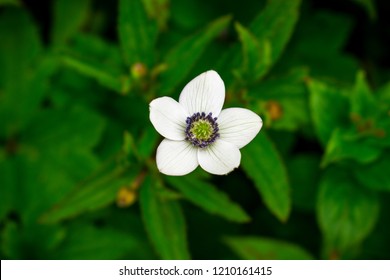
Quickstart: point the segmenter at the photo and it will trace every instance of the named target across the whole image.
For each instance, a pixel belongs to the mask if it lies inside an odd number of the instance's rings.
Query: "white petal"
[[[173,140],[184,140],[185,138],[186,119],[188,115],[183,107],[178,102],[173,99],[169,97],[162,97],[153,100],[149,105],[150,111],[150,119],[152,123],[155,128],[160,134],[166,138]]]
[[[218,139],[217,141],[208,147],[203,149],[198,149],[198,158],[200,166],[205,170],[210,173],[217,175],[223,175],[228,173],[239,166],[241,158],[241,154],[239,150],[236,145],[226,142],[222,140]]]
[[[215,118],[218,116],[222,109],[225,97],[225,87],[223,82],[221,78],[217,72],[211,70],[201,74],[193,79],[185,86],[180,95],[179,101],[184,107],[190,115],[199,112],[199,113],[204,112],[207,114],[211,112]]]
[[[195,170],[198,165],[197,152],[197,148],[193,147],[191,144],[186,141],[175,141],[164,139],[160,144],[157,150],[156,160],[157,166],[160,172],[167,175],[178,176],[185,175]]]
[[[219,127],[220,139],[227,142],[235,144],[239,149],[243,147],[249,143],[257,135],[260,130],[262,126],[262,121],[260,117],[256,114],[248,109],[238,108],[230,108],[222,110],[220,114],[217,121]]]

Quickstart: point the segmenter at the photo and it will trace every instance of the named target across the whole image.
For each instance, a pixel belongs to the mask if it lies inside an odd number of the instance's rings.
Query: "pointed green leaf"
[[[344,95],[344,93],[339,89],[334,88],[326,84],[316,80],[308,80],[308,87],[310,94],[309,98],[311,114],[317,135],[321,143],[325,146],[330,138],[334,129],[337,127],[342,126],[349,123],[348,116],[349,107],[348,100]]]
[[[290,188],[285,167],[283,162],[278,152],[269,138],[262,131],[251,143],[242,150],[242,167],[248,177],[252,179],[265,204],[274,215],[281,221],[286,221],[291,210],[291,205]]]
[[[250,29],[254,35],[258,38],[259,41],[266,41],[270,42],[272,52],[271,55],[272,64],[280,57],[294,30],[294,28],[299,16],[299,8],[302,0],[292,0],[288,1],[280,0],[269,0],[265,8],[255,19],[250,25]]]
[[[166,199],[159,194],[158,188],[163,187],[157,184],[159,183],[148,176],[141,187],[140,198],[141,209],[144,223],[150,239],[156,250],[162,259],[189,259],[189,255],[186,237],[186,228],[185,221],[179,202],[175,200]]]
[[[369,163],[380,157],[381,149],[370,144],[368,139],[364,137],[360,137],[357,133],[353,132],[346,131],[341,129],[335,129],[332,134],[326,147],[326,150],[321,163],[323,167],[329,165],[327,164],[338,162],[347,159],[352,159],[360,163]]]
[[[128,81],[119,76],[106,71],[103,67],[92,64],[85,61],[67,56],[62,57],[62,62],[65,66],[78,72],[81,74],[94,79],[101,84],[101,85],[119,93],[124,93],[128,92],[129,88]]]
[[[161,94],[166,94],[170,93],[183,81],[209,44],[220,32],[228,26],[231,18],[230,16],[225,16],[214,21],[203,30],[185,39],[176,45],[167,55],[163,60],[167,67],[166,71],[161,74],[161,88],[160,90]]]
[[[379,209],[379,200],[375,193],[360,187],[343,169],[334,169],[326,172],[320,183],[320,188],[317,203],[317,216],[320,227],[324,237],[325,245],[325,252],[327,256],[344,254],[356,246],[367,237],[374,227],[378,217]]]
[[[213,185],[193,177],[186,176],[182,177],[166,177],[167,181],[174,187],[181,192],[182,195],[191,202],[200,207],[211,214],[215,214],[235,222],[247,222],[251,219],[240,206],[232,201],[230,199],[224,192],[220,191]]]
[[[299,14],[299,7],[302,0],[293,0],[289,1],[277,0],[269,0],[264,8],[251,23],[248,29],[255,39],[261,44],[269,44],[269,52],[267,60],[268,68],[270,68],[279,58],[293,33]],[[225,71],[226,76],[230,74],[226,69],[237,69],[240,65],[239,49],[237,44],[222,55],[216,67],[217,70],[221,72]]]
[[[230,248],[239,256],[243,259],[248,260],[309,260],[313,258],[307,251],[295,244],[290,243],[283,241],[262,237],[229,237],[224,240]]]
[[[135,63],[143,63],[149,67],[153,66],[154,60],[154,48],[157,37],[157,26],[155,22],[148,18],[144,7],[141,0],[119,0],[119,21],[118,30],[121,47],[124,55],[125,60],[128,66],[131,66]]]
[[[271,47],[269,41],[259,41],[252,33],[239,23],[235,23],[235,27],[242,45],[243,51],[243,59],[241,71],[243,72],[245,79],[249,79],[255,81],[261,78],[265,74],[269,67],[271,63]]]
[[[365,79],[365,75],[361,70],[357,75],[354,87],[352,92],[351,99],[351,113],[355,114],[361,117],[366,118],[372,117],[376,116],[379,107],[374,97],[371,92],[371,90]]]
[[[26,11],[19,8],[12,7],[2,11],[0,19],[0,36],[1,40],[0,49],[0,90],[1,94],[0,111],[0,118],[2,122],[0,129],[0,135],[9,135],[17,133],[21,130],[40,104],[44,96],[45,90],[45,76],[38,70],[43,62],[43,60],[38,60],[42,50],[42,46],[37,28],[30,16]]]

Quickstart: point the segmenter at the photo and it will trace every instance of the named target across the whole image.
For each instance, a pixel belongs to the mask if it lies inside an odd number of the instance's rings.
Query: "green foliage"
[[[325,174],[321,181],[317,203],[319,224],[324,234],[325,250],[325,254],[329,257],[338,258],[344,255],[348,256],[355,245],[359,244],[372,230],[378,217],[379,207],[379,201],[376,194],[368,190],[362,188],[357,184],[341,169],[339,170],[331,170]]]
[[[242,150],[243,157],[247,159],[242,162],[243,169],[249,177],[253,179],[256,187],[266,205],[275,216],[282,221],[286,221],[291,210],[291,206],[290,189],[286,170],[281,158],[277,151],[268,137],[264,133],[256,137],[254,141]]]
[[[382,10],[389,3],[360,0],[350,1],[350,5],[333,4],[324,9],[324,0],[315,5],[309,0],[225,1],[187,0],[120,0],[117,5],[109,1],[72,0],[32,1],[0,0],[0,255],[5,259],[304,259],[388,259],[390,228],[387,222],[390,185],[390,87],[386,39],[380,30],[388,28]],[[183,177],[164,176],[157,170],[155,156],[161,138],[149,121],[149,104],[152,99],[166,95],[177,97],[185,84],[198,74],[209,69],[216,69],[226,84],[225,107],[249,108],[260,116],[264,123],[262,130],[242,151],[239,169],[225,176],[212,176],[199,169]],[[362,17],[358,5],[368,13],[367,18]]]
[[[53,27],[51,31],[51,37],[53,44],[61,45],[71,38],[82,26],[87,21],[88,13],[89,15],[90,0],[83,0],[79,1],[73,0],[69,1],[61,0],[55,0],[53,7],[53,12],[54,16]],[[66,13],[62,12],[66,10]]]
[[[0,36],[3,42],[0,47],[0,85],[2,92],[0,107],[0,119],[8,120],[1,125],[0,136],[9,136],[20,130],[34,113],[42,100],[45,93],[43,83],[46,77],[39,68],[44,61],[38,59],[42,52],[42,45],[39,38],[38,31],[31,18],[26,11],[16,8],[9,8],[2,12],[0,20]],[[11,33],[9,30],[11,26],[14,27]],[[31,73],[31,67],[35,70]]]
[[[166,69],[161,76],[161,86],[160,90],[162,94],[171,93],[183,80],[200,57],[211,41],[226,28],[230,21],[231,17],[229,16],[225,16],[218,19],[213,22],[203,30],[182,40],[170,50],[164,58],[163,62],[166,68]]]
[[[119,0],[119,23],[118,28],[120,41],[125,61],[128,66],[131,66],[135,63],[142,63],[151,66],[154,62],[154,57],[153,53],[154,47],[157,37],[157,27],[156,23],[148,18],[144,7],[141,0],[136,0],[132,1],[126,0]]]
[[[308,88],[310,92],[310,108],[315,129],[317,136],[324,146],[329,140],[334,129],[338,125],[342,125],[346,122],[348,109],[348,100],[347,98],[340,89],[335,89],[319,81],[313,80],[308,80]]]
[[[308,126],[310,122],[309,111],[309,107],[307,95],[307,91],[305,87],[304,80],[308,74],[306,70],[298,68],[293,70],[287,74],[280,77],[273,77],[248,89],[248,95],[252,100],[252,109],[260,114],[264,114],[265,125],[274,129],[283,130],[294,131],[302,127]]]
[[[101,67],[97,67],[95,66],[79,60],[77,60],[71,57],[63,57],[62,61],[64,65],[76,71],[85,76],[90,77],[97,80],[101,85],[119,93],[126,93],[128,90],[129,85],[128,85],[126,80],[121,79],[120,77],[116,77],[112,75],[112,74],[101,69]]]
[[[221,192],[212,185],[196,178],[189,178],[171,177],[173,178],[168,178],[168,182],[174,187],[181,192],[184,197],[196,205],[202,208],[209,213],[219,215],[229,220],[237,222],[248,222],[250,219],[248,215],[244,212],[241,207],[230,200],[225,193]]]
[[[301,0],[292,0],[287,2],[282,0],[270,0],[264,10],[252,23],[250,27],[254,35],[262,41],[269,41],[271,46],[271,60],[273,63],[278,59],[290,38],[292,34],[299,15],[299,9]]]
[[[142,214],[146,229],[159,255],[165,259],[186,259],[190,258],[187,246],[185,222],[184,217],[179,202],[176,201],[168,197],[164,197],[164,193],[160,190],[162,187],[158,182],[147,177],[141,189],[140,199]]]
[[[265,40],[264,41],[260,41],[248,30],[237,22],[235,26],[241,42],[243,50],[243,58],[242,69],[240,72],[246,77],[242,77],[242,79],[253,81],[260,79],[267,71],[271,63],[271,46],[269,42]]]
[[[132,234],[128,234],[111,229],[97,229],[91,226],[79,226],[78,231],[71,231],[66,237],[55,252],[52,254],[53,259],[70,259],[77,254],[78,259],[115,259],[123,257],[130,251],[139,249],[137,245],[138,240]],[[120,239],[120,242],[116,241]]]
[[[383,191],[390,191],[390,176],[387,171],[390,165],[390,161],[389,152],[387,151],[376,161],[372,163],[364,165],[356,165],[353,169],[354,174],[356,178],[361,184],[369,189]]]
[[[235,253],[243,259],[250,260],[282,260],[286,259],[291,260],[308,260],[312,258],[308,252],[296,245],[281,241],[262,237],[230,237],[226,238],[226,242]]]

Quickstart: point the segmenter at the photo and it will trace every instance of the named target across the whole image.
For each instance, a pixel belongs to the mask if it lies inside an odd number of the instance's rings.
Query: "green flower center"
[[[192,145],[200,148],[204,148],[213,143],[214,143],[217,138],[219,138],[217,118],[212,117],[212,113],[207,114],[207,116],[205,112],[196,112],[191,117],[187,117],[186,122],[187,125],[185,131],[186,137],[184,138],[192,144]]]
[[[200,120],[197,121],[192,123],[190,130],[190,133],[192,133],[194,137],[198,139],[198,140],[205,141],[209,140],[213,134],[214,130],[213,126],[212,125],[209,121],[200,119]]]

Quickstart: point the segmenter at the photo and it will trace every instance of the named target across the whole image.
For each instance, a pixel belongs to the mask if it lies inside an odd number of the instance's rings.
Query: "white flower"
[[[239,166],[241,158],[240,148],[244,147],[255,137],[262,127],[262,120],[258,115],[249,110],[241,108],[231,108],[222,110],[225,97],[225,87],[220,75],[212,70],[201,74],[188,83],[182,91],[178,102],[168,96],[155,99],[150,103],[150,120],[157,131],[166,138],[162,141],[157,150],[156,160],[159,171],[167,175],[181,176],[192,172],[199,165],[207,172],[218,175],[226,174]]]

